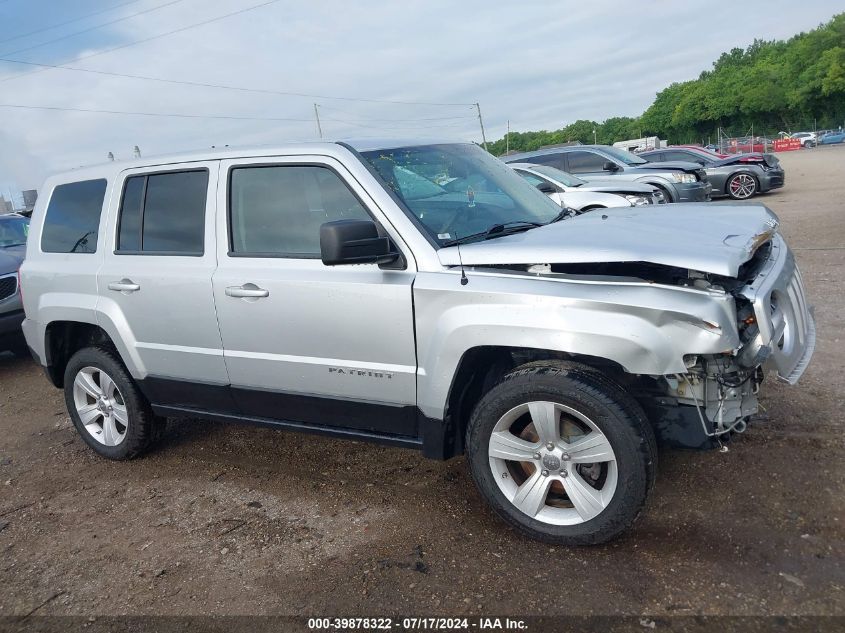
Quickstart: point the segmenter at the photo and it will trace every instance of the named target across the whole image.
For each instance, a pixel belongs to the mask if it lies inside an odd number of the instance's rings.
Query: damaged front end
[[[815,348],[815,327],[812,312],[806,301],[804,286],[793,256],[780,236],[774,235],[760,245],[735,279],[702,275],[698,284],[719,287],[733,295],[737,305],[737,325],[741,344],[729,353],[707,356],[684,356],[686,373],[662,377],[662,393],[656,399],[652,412],[655,416],[658,433],[665,444],[693,448],[704,448],[719,444],[732,433],[742,433],[758,410],[757,394],[767,371],[772,369],[784,383],[795,384],[808,366]]]
[[[664,445],[699,449],[716,446],[733,432],[742,432],[758,408],[757,393],[765,375],[771,369],[784,381],[794,384],[808,366],[815,346],[815,327],[794,257],[779,233],[777,216],[764,206],[745,205],[668,205],[678,209],[627,209],[585,213],[562,222],[494,240],[438,251],[444,266],[468,266],[475,270],[561,282],[565,308],[547,313],[557,319],[563,334],[557,350],[609,360],[622,369],[617,377],[645,409]]]

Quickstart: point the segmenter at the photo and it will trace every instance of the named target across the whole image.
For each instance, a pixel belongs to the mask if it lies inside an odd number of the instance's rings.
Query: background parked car
[[[17,214],[0,215],[0,351],[10,350],[17,354],[25,355],[27,351],[21,328],[21,324],[24,318],[20,290],[18,286],[18,270],[24,258],[30,220]]]
[[[814,147],[817,143],[817,136],[815,132],[799,132],[791,134],[791,138],[792,138],[801,140],[803,147],[808,148]]]
[[[819,143],[824,145],[831,144],[836,144],[845,142],[845,131],[834,131],[826,134],[819,139]]]
[[[726,195],[739,200],[750,198],[759,193],[783,186],[785,181],[785,174],[777,158],[772,154],[755,154],[737,155],[726,158],[721,158],[705,150],[686,147],[671,147],[666,149],[641,153],[640,157],[659,162],[672,161],[689,161],[696,162],[703,166],[708,180],[712,186],[712,195]]]
[[[706,181],[706,175],[700,164],[688,162],[658,163],[649,162],[628,151],[604,145],[580,145],[582,146],[559,147],[508,155],[502,159],[508,163],[532,163],[552,166],[590,182],[612,178],[620,181],[632,181],[655,186],[661,191],[668,202],[692,202],[709,200],[711,187]]]
[[[655,186],[627,181],[620,182],[613,179],[589,182],[585,181],[551,166],[528,163],[512,163],[508,165],[528,182],[550,197],[561,206],[581,211],[586,211],[599,208],[641,206],[666,203],[664,196]]]

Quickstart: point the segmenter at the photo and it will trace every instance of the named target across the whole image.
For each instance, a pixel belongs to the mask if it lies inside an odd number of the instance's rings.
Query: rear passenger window
[[[291,166],[236,167],[231,171],[229,204],[231,241],[230,250],[232,254],[285,257],[318,258],[320,254],[319,228],[323,223],[343,219],[370,219],[369,215],[356,197],[336,173],[329,168],[317,166]]]
[[[54,190],[47,208],[41,239],[41,251],[56,253],[96,253],[98,232],[107,182],[105,178],[58,185]]]
[[[204,250],[205,215],[208,181],[208,170],[174,172],[134,176],[127,179],[122,197],[119,223],[117,252],[127,254],[202,255]]]

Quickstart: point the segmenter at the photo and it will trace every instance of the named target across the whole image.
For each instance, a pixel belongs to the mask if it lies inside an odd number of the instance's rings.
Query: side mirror
[[[614,162],[610,161],[606,161],[603,165],[602,169],[605,171],[609,171],[614,172],[620,169],[619,168]]]
[[[375,223],[368,220],[353,220],[349,219],[329,222],[322,224],[320,228],[320,239],[321,257],[323,264],[331,266],[348,264],[381,263],[389,263],[399,259],[399,254],[393,250],[389,237],[380,236]]]
[[[541,182],[536,185],[536,187],[539,191],[545,194],[552,194],[557,192],[557,189],[551,183],[545,182]]]

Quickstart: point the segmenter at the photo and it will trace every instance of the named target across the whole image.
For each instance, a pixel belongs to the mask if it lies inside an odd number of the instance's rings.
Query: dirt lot
[[[474,489],[462,458],[443,463],[427,461],[414,452],[257,428],[192,421],[170,424],[165,444],[145,458],[122,464],[97,458],[72,429],[61,395],[31,362],[0,355],[0,614],[396,614],[735,614],[845,614],[845,440],[845,146],[782,154],[788,186],[758,199],[779,213],[787,239],[795,250],[818,318],[819,342],[814,360],[798,388],[767,382],[762,401],[771,420],[752,427],[723,453],[662,453],[658,483],[648,510],[629,534],[607,546],[577,549],[554,548],[518,537],[492,516]]]

